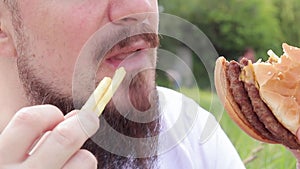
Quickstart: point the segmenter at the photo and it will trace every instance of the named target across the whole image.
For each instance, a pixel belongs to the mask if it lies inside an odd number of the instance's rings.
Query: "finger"
[[[294,150],[290,149],[290,150],[294,155],[296,157],[298,164],[300,161],[300,150]],[[296,136],[299,141],[300,139],[300,129],[298,129],[296,133]]]
[[[40,139],[39,138],[37,144],[35,145],[29,153],[29,155],[32,155],[36,150],[44,141],[45,139],[46,141],[47,136],[52,132],[50,131],[49,131],[45,133],[44,134]],[[71,112],[70,111],[67,115],[66,114],[64,118],[65,120],[77,114],[78,112],[79,111],[75,110]]]
[[[75,155],[70,158],[64,166],[63,169],[96,169],[97,167],[97,161],[94,155],[90,152],[86,150],[79,150]]]
[[[11,163],[23,161],[26,157],[29,152],[30,148],[32,147],[34,142],[41,136],[41,134],[48,130],[52,130],[56,125],[64,119],[63,115],[59,109],[53,106],[47,105],[37,106],[32,107],[24,108],[17,112],[16,114],[5,129],[1,135],[0,140],[0,158],[3,163]]]
[[[300,140],[300,129],[299,127],[296,133],[297,139]]]
[[[99,122],[98,118],[95,113],[89,113],[81,112],[67,119],[54,128],[47,137],[40,145],[32,155],[26,160],[24,164],[28,166],[32,166],[33,165],[37,168],[51,169],[54,168],[61,168],[74,153],[78,151],[85,141],[92,135],[96,132],[99,126]]]
[[[67,119],[77,114],[78,112],[79,111],[75,110],[70,112],[66,115],[65,116],[64,118]]]

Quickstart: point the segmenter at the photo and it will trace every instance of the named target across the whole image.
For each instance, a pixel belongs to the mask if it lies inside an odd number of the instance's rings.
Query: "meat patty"
[[[255,130],[263,136],[263,137],[273,141],[278,142],[278,141],[265,127],[260,121],[258,117],[254,111],[249,97],[247,92],[244,87],[244,84],[239,78],[241,71],[241,65],[235,61],[231,61],[227,66],[227,76],[229,83],[230,91],[235,101],[238,105],[242,113]]]
[[[300,145],[298,142],[296,137],[280,123],[278,121],[269,108],[263,101],[260,97],[259,91],[254,84],[241,82],[239,77],[241,72],[242,67],[248,64],[248,60],[243,60],[239,63],[232,60],[227,66],[227,76],[231,92],[233,97],[235,101],[239,106],[242,113],[255,130],[259,132],[262,136],[268,139],[282,144],[292,149],[299,149]]]
[[[251,84],[245,83],[245,87],[248,92],[254,111],[258,117],[260,121],[264,124],[265,128],[267,128],[279,142],[288,147],[292,149],[299,149],[300,147],[299,143],[297,141],[296,137],[280,123],[278,121],[271,111],[267,106],[261,99],[259,95],[259,91],[257,89],[254,84]]]

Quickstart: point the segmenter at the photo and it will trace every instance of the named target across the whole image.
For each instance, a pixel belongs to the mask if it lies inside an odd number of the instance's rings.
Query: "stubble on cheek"
[[[64,112],[65,114],[69,112],[74,109],[71,93],[68,95],[59,90],[56,86],[60,85],[57,77],[48,77],[51,72],[43,75],[43,70],[45,71],[43,64],[47,64],[47,62],[42,58],[46,58],[46,56],[37,56],[35,53],[36,47],[35,49],[31,43],[29,36],[26,32],[25,26],[23,25],[23,21],[19,8],[17,1],[14,3],[10,3],[11,7],[12,20],[12,24],[14,28],[15,44],[17,55],[17,64],[19,77],[24,89],[24,95],[26,96],[30,106],[35,105],[47,104],[51,104],[56,106]]]

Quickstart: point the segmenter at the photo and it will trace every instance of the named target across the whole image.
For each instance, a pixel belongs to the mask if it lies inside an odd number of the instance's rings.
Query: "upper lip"
[[[151,48],[151,47],[150,43],[142,39],[138,39],[138,40],[131,42],[126,46],[121,48],[117,45],[110,50],[105,58],[107,59],[105,60],[114,59],[112,58],[121,59],[125,59],[129,54],[146,49]]]

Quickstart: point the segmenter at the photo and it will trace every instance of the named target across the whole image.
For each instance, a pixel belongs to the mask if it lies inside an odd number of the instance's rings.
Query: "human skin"
[[[70,94],[72,87],[72,77],[76,60],[80,51],[85,43],[92,34],[106,24],[116,21],[116,24],[130,24],[133,22],[139,22],[138,18],[126,18],[129,14],[142,13],[157,12],[157,4],[156,0],[137,0],[131,1],[105,0],[100,2],[91,0],[71,1],[52,1],[30,0],[18,1],[20,10],[20,14],[22,18],[24,27],[24,31],[28,39],[28,57],[32,57],[29,64],[33,69],[38,70],[38,77],[47,83],[55,82],[55,88],[65,94]],[[1,74],[5,80],[8,73],[12,80],[5,82],[1,81],[1,92],[6,93],[5,98],[1,96],[0,100],[9,103],[13,103],[13,105],[1,107],[1,111],[8,109],[10,116],[6,112],[5,116],[1,114],[0,118],[3,122],[0,131],[5,126],[13,114],[19,109],[28,104],[23,95],[24,91],[20,91],[20,84],[19,75],[16,71],[16,60],[19,55],[17,48],[18,39],[13,27],[9,11],[1,5],[2,33],[4,37],[1,49],[2,54],[1,57],[3,65],[8,65],[1,68]],[[108,63],[104,63],[100,67],[102,73],[97,76],[100,80],[105,76],[112,76],[116,68]],[[18,86],[17,92],[13,95],[10,91],[15,91]],[[125,17],[127,21],[119,20]]]
[[[1,66],[0,71],[0,113],[0,129],[1,133],[0,144],[0,166],[6,165],[8,166],[12,165],[27,168],[44,166],[51,168],[73,168],[70,166],[75,166],[79,168],[95,167],[95,158],[88,152],[83,150],[79,150],[83,142],[98,129],[97,117],[88,113],[84,114],[81,118],[87,120],[79,120],[91,130],[84,131],[77,120],[78,114],[64,116],[61,111],[54,107],[49,105],[22,108],[31,105],[22,86],[22,82],[19,77],[19,72],[17,62],[19,57],[24,55],[29,58],[26,63],[34,70],[37,77],[46,84],[51,84],[54,89],[65,95],[71,95],[72,83],[72,77],[75,63],[80,51],[85,43],[93,33],[105,25],[111,23],[117,26],[136,23],[141,21],[144,17],[135,17],[131,14],[140,13],[157,13],[157,0],[81,0],[65,1],[23,0],[17,1],[19,9],[18,13],[22,19],[22,32],[25,36],[26,41],[20,40],[20,35],[15,29],[10,10],[1,0],[0,5],[0,62]],[[101,79],[105,76],[112,76],[116,68],[115,64],[106,62],[102,62],[99,68],[101,72],[97,73],[97,79]],[[51,131],[39,148],[33,155],[29,156],[26,153],[35,140],[46,131]],[[11,133],[25,133],[21,139],[17,137],[13,138]],[[20,52],[20,46],[17,46],[23,42],[27,43],[23,46],[25,54]],[[12,141],[18,145],[18,146],[8,148]],[[153,55],[151,59],[154,63],[157,57]],[[48,167],[46,161],[52,162]],[[76,126],[78,130],[70,130]],[[66,147],[65,151],[58,148]],[[82,163],[82,161],[90,161],[87,163]],[[46,154],[48,158],[43,158]],[[158,25],[157,21],[153,24]],[[7,155],[8,150],[11,154]],[[55,155],[59,152],[60,156]]]
[[[17,59],[22,54],[17,50],[18,36],[14,29],[11,18],[11,14],[1,0],[0,5],[0,103],[0,129],[1,133],[0,144],[0,166],[6,165],[9,168],[63,168],[94,168],[96,164],[95,158],[88,152],[84,150],[80,150],[80,145],[98,128],[97,117],[89,113],[84,114],[81,121],[87,130],[83,131],[78,122],[78,115],[75,111],[65,117],[61,111],[54,107],[49,105],[28,107],[23,109],[30,104],[26,97],[18,74]],[[112,22],[117,25],[137,23],[141,18],[133,18],[128,16],[134,13],[144,13],[152,12],[157,13],[157,0],[72,0],[61,1],[55,0],[51,1],[39,0],[18,0],[20,12],[23,21],[24,33],[28,36],[26,50],[31,58],[29,63],[38,73],[39,78],[48,83],[55,81],[55,88],[64,94],[70,95],[71,91],[71,84],[75,61],[82,47],[89,37],[97,30],[108,23]],[[51,131],[51,134],[47,136],[37,151],[28,157],[27,152],[30,147],[37,138],[46,131]],[[104,63],[100,66],[102,71],[98,75],[99,80],[105,76],[112,76],[116,66]],[[295,151],[295,156],[300,158],[297,151]],[[17,135],[14,133],[25,133]]]

